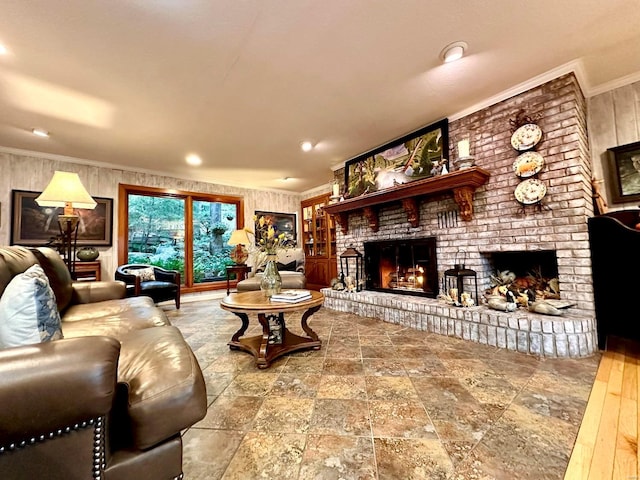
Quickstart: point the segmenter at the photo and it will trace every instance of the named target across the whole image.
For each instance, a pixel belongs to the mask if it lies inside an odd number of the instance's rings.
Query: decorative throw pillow
[[[63,338],[60,316],[57,307],[55,295],[41,266],[36,264],[30,267],[23,273],[17,275],[10,281],[0,299],[0,347],[9,347],[50,341]]]
[[[125,273],[134,275],[140,277],[140,282],[149,281],[155,281],[155,272],[152,266],[147,268],[129,269],[125,270]]]
[[[279,271],[296,271],[296,264],[297,262],[295,260],[286,264],[285,264],[278,262],[277,263],[277,267]]]

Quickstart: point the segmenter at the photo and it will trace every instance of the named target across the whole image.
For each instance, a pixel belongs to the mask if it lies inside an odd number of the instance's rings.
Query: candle
[[[470,150],[469,141],[468,139],[464,139],[458,142],[458,154],[460,158],[467,157],[471,156],[470,155]]]
[[[340,188],[338,183],[334,183],[332,188],[333,188],[332,192],[334,197],[338,197],[340,195],[339,188]]]

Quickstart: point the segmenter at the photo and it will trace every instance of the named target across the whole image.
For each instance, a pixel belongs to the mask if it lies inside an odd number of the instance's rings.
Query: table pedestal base
[[[277,316],[282,327],[282,341],[278,343],[269,343],[274,340],[270,330],[269,321],[275,315],[258,314],[259,321],[263,328],[263,335],[241,338],[249,326],[249,320],[246,313],[234,312],[242,321],[242,326],[233,336],[228,344],[231,350],[240,350],[250,353],[256,357],[256,364],[259,369],[267,368],[274,359],[291,352],[311,348],[317,350],[321,348],[321,341],[317,335],[307,324],[307,319],[321,307],[318,305],[305,311],[301,320],[301,326],[308,337],[298,335],[291,332],[285,326],[284,317],[282,313]]]

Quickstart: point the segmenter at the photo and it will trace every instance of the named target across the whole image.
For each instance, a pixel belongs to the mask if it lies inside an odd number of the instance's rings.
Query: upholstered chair
[[[305,263],[305,258],[304,251],[300,248],[288,248],[277,250],[277,266],[281,277],[283,289],[301,289],[306,288]],[[237,287],[238,292],[259,290],[264,264],[265,256],[250,256],[247,265],[252,266],[252,271],[247,279],[238,282]]]
[[[127,296],[148,296],[152,298],[155,303],[174,299],[177,310],[180,308],[180,272],[173,270],[168,270],[157,266],[145,264],[128,264],[117,267],[115,274],[115,279],[126,283]]]

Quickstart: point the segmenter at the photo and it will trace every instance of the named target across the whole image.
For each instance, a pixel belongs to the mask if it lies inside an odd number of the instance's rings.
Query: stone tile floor
[[[182,309],[164,307],[172,323],[179,328],[195,352],[205,375],[209,404],[207,417],[183,433],[185,480],[312,479],[376,480],[433,479],[477,480],[562,479],[577,434],[598,365],[600,354],[586,359],[544,359],[410,329],[378,320],[322,308],[310,318],[309,325],[322,338],[322,349],[294,353],[277,359],[268,369],[258,370],[250,353],[229,350],[227,343],[240,325],[238,317],[219,308],[219,298],[183,303]],[[298,314],[287,318],[287,328],[302,335]],[[261,332],[256,318],[252,317],[248,337]]]

